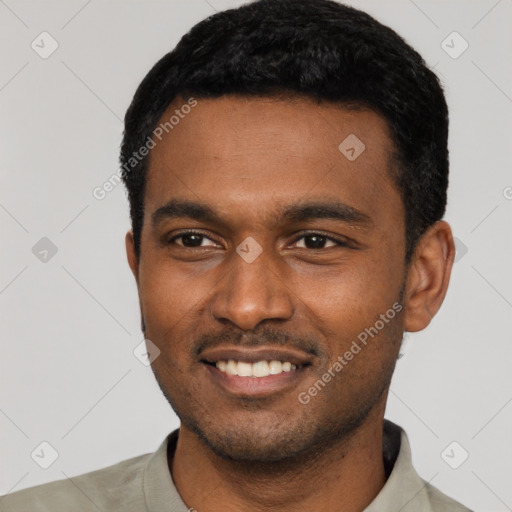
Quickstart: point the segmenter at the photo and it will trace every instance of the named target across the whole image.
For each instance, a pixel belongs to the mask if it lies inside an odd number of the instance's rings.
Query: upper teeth
[[[244,377],[262,377],[279,374],[283,372],[288,372],[297,368],[297,366],[289,362],[283,362],[276,360],[268,361],[264,360],[253,363],[231,360],[221,360],[216,363],[216,367],[221,371],[231,375],[236,375]]]

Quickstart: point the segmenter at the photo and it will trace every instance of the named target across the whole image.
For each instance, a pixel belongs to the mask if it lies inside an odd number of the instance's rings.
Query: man
[[[401,428],[384,419],[386,400],[404,332],[424,330],[440,307],[447,290],[455,251],[450,227],[443,219],[448,179],[448,112],[440,83],[418,55],[399,36],[364,13],[328,0],[262,0],[212,16],[195,26],[144,78],[126,115],[120,165],[130,201],[132,228],[126,235],[127,258],[138,287],[142,324],[157,383],[180,419],[181,429],[171,433],[156,451],[68,480],[54,482],[8,495],[0,503],[1,511],[215,511],[468,511],[420,478],[413,468],[407,436]]]

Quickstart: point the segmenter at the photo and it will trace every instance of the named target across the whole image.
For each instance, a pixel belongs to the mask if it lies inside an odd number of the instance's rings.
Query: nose
[[[229,272],[221,279],[217,290],[212,299],[210,310],[215,319],[222,322],[228,321],[236,325],[243,330],[253,330],[264,320],[288,320],[293,316],[294,310],[290,286],[286,284],[286,277],[280,274],[278,261],[273,263],[264,251],[257,259],[249,263],[235,253],[231,258]]]

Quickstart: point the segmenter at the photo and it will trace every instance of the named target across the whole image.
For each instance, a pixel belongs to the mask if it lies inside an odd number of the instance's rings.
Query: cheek
[[[171,264],[169,260],[164,257],[155,257],[147,259],[141,267],[140,278],[140,291],[144,313],[149,325],[169,329],[174,327],[178,328],[188,322],[186,319],[197,316],[208,293],[214,283],[210,281],[207,273],[199,277],[193,275],[190,271],[191,267],[181,266],[175,263]]]
[[[390,249],[389,253],[383,253],[380,248],[360,252],[340,265],[321,272],[316,272],[314,276],[296,275],[294,292],[309,310],[320,319],[319,325],[328,325],[335,334],[354,334],[354,329],[363,328],[387,311],[397,299],[402,281],[402,271]]]

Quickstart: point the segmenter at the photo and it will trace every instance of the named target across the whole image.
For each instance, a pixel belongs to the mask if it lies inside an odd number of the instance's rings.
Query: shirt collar
[[[383,451],[385,466],[393,466],[385,484],[377,496],[363,512],[433,512],[429,494],[430,485],[419,476],[412,465],[412,457],[410,445],[406,432],[399,426],[388,420],[384,420]]]
[[[406,433],[402,428],[388,420],[384,420],[383,445],[383,455],[386,471],[389,476],[384,486],[374,500],[367,507],[363,512],[433,512],[430,502],[428,490],[429,484],[422,479],[413,468],[410,445]],[[173,482],[168,466],[167,452],[173,453],[178,438],[179,428],[169,434],[149,459],[144,471],[143,482],[143,490],[148,512],[167,512],[188,511],[187,507],[182,500]]]

